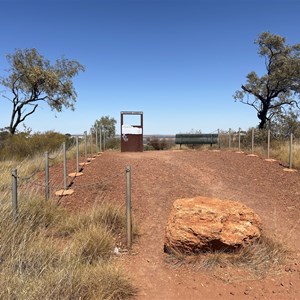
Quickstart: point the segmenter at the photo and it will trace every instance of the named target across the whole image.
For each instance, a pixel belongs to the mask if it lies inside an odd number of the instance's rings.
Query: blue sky
[[[195,130],[211,132],[217,129],[246,129],[259,124],[254,109],[239,103],[235,103],[232,96],[245,80],[246,75],[253,70],[260,74],[264,73],[264,60],[257,55],[257,46],[253,43],[261,32],[268,31],[284,36],[289,44],[300,43],[300,0],[170,0],[166,1],[154,0],[97,0],[42,0],[36,1],[18,0],[0,0],[0,26],[1,30],[0,65],[0,76],[6,76],[7,63],[5,55],[14,52],[16,48],[35,48],[43,55],[52,61],[63,55],[67,58],[77,60],[87,68],[75,78],[74,83],[78,95],[75,112],[66,110],[61,113],[54,113],[45,105],[41,105],[37,112],[25,121],[26,126],[36,131],[54,130],[59,132],[77,134],[90,129],[95,120],[106,114],[117,119],[119,132],[120,111],[144,111],[144,134],[173,134]],[[0,128],[9,125],[11,110],[11,104],[1,96],[0,103]]]

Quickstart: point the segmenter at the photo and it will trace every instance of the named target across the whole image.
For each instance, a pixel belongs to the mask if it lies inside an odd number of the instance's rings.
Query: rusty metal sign
[[[142,152],[143,150],[143,112],[137,111],[122,111],[121,114],[121,152]],[[131,116],[135,115],[140,117],[139,120],[139,124],[125,124],[124,121],[124,116],[126,115],[131,115]]]

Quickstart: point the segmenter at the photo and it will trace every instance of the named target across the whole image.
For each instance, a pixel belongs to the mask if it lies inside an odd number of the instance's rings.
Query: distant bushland
[[[3,131],[0,134],[0,154],[1,160],[20,160],[33,157],[38,154],[48,151],[50,152],[55,151],[61,146],[63,142],[66,142],[67,146],[71,146],[74,142],[73,138],[67,135],[52,131],[48,131],[43,133],[38,132],[38,133],[31,134],[30,132],[21,132],[14,135],[7,134],[7,132]]]

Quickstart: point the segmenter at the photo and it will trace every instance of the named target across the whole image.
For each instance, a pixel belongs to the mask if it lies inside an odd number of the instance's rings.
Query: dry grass
[[[109,202],[103,201],[99,201],[88,211],[84,211],[77,215],[74,215],[65,220],[65,222],[61,223],[55,234],[57,236],[63,237],[67,237],[72,236],[75,232],[85,230],[90,228],[91,224],[100,227],[104,227],[114,236],[116,240],[116,244],[125,244],[126,230],[126,218],[125,209],[124,205],[119,205],[113,204]],[[139,235],[138,229],[133,218],[132,222],[133,222],[132,226],[133,238],[137,238]]]
[[[50,201],[45,201],[35,197],[26,202],[22,202],[19,209],[18,218],[16,222],[22,226],[25,224],[32,230],[38,230],[45,229],[49,227],[54,227],[59,223],[64,222],[67,215],[65,211]]]
[[[91,224],[99,226],[104,226],[110,231],[114,233],[125,233],[124,229],[126,222],[124,207],[112,204],[106,201],[97,203],[90,211],[83,211],[78,215],[74,215],[64,222],[59,229],[58,234],[63,236],[67,236],[71,235],[76,231],[88,228]]]
[[[21,178],[26,178],[31,176],[38,172],[45,170],[45,154],[38,154],[31,158],[26,158],[21,161],[15,160],[10,160],[0,161],[0,192],[5,190],[11,187],[11,173],[13,169],[17,169],[18,175]],[[63,162],[63,152],[61,146],[59,149],[49,153],[49,165],[50,167],[59,163]],[[76,145],[74,145],[67,150],[67,160],[76,158]],[[79,145],[79,152],[81,156],[84,151],[84,146],[81,142]]]
[[[128,279],[113,263],[112,257],[114,248],[117,242],[125,236],[125,208],[102,202],[97,204],[92,210],[76,215],[67,212],[52,202],[39,199],[38,187],[19,179],[18,197],[19,201],[19,211],[17,220],[13,222],[11,204],[11,170],[16,168],[20,177],[30,177],[34,173],[45,169],[45,154],[39,154],[30,159],[4,161],[0,162],[0,271],[0,299],[128,299],[137,292]],[[60,148],[50,154],[50,166],[62,162],[64,156]],[[67,153],[67,159],[76,158],[76,148],[73,144]],[[82,142],[79,147],[80,154],[84,153],[84,145]],[[29,182],[35,181],[33,176]]]
[[[287,165],[289,164],[289,142],[281,142],[283,143],[278,143],[272,151],[271,153],[274,158],[282,162]],[[300,142],[295,142],[293,145],[293,154],[292,163],[293,167],[298,168],[300,169]]]
[[[17,221],[13,221],[10,205],[7,199],[2,198],[0,209],[1,218],[0,223],[0,299],[123,299],[127,299],[134,295],[136,291],[128,279],[119,269],[114,266],[110,257],[112,256],[116,238],[113,234],[112,225],[113,221],[100,216],[100,211],[106,210],[102,208],[98,211],[95,207],[89,215],[87,211],[81,216],[71,215],[61,208],[53,203],[37,199],[21,199]],[[69,235],[60,238],[62,228],[69,227]],[[95,214],[100,221],[96,221]],[[112,210],[111,206],[108,210]]]
[[[0,296],[1,299],[20,299],[24,300],[47,299],[98,299],[127,299],[131,297],[135,294],[135,290],[129,282],[128,278],[117,268],[111,264],[106,264],[100,263],[93,265],[81,264],[75,260],[60,261],[57,267],[50,267],[45,271],[37,275],[26,276],[26,275],[21,276],[12,270],[5,269],[0,272],[0,285],[1,283]]]
[[[275,141],[271,144],[270,149],[270,157],[279,161],[284,165],[289,167],[290,143],[287,141]],[[292,167],[300,169],[300,142],[296,141],[293,145],[292,160]],[[260,155],[264,157],[267,157],[267,146],[257,146],[257,144],[254,148],[254,153]],[[247,152],[252,152],[248,148]]]
[[[72,237],[72,241],[71,250],[78,259],[83,262],[90,264],[99,261],[106,261],[112,256],[114,246],[114,242],[110,233],[105,227],[95,225],[91,225],[87,228],[76,231]]]
[[[289,165],[290,142],[288,138],[285,140],[276,140],[271,138],[270,153],[270,157],[279,161],[283,164],[287,166]],[[254,154],[260,155],[267,158],[267,138],[264,136],[262,140],[261,136],[259,141],[255,140],[254,145]],[[293,168],[297,168],[300,169],[300,140],[296,138],[293,142],[293,153],[292,164]],[[248,143],[242,142],[241,145],[241,150],[251,154],[252,149],[251,148],[251,141],[246,142]],[[228,149],[228,136],[221,136],[221,149]],[[238,143],[236,139],[231,145],[231,150],[236,151],[238,150]]]
[[[171,255],[167,257],[167,261],[174,265],[182,265],[187,264],[199,269],[213,271],[226,267],[234,267],[241,268],[248,273],[257,277],[264,277],[272,271],[280,269],[288,259],[290,252],[279,243],[269,238],[263,236],[256,242],[254,244],[243,247],[234,252],[222,251],[213,251],[211,252],[207,251],[203,253],[186,255],[177,251],[173,251]]]
[[[263,236],[257,242],[250,246],[242,248],[237,252],[235,256],[230,257],[230,262],[235,265],[244,266],[253,270],[259,274],[266,272],[271,269],[279,265],[284,264],[289,254],[289,252],[284,246],[277,242],[267,237]]]

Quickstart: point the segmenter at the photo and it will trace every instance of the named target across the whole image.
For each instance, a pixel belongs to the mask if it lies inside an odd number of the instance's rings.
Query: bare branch
[[[289,100],[291,101],[284,101],[274,105],[270,106],[270,110],[271,109],[282,107],[285,105],[289,105],[290,106],[294,105],[299,108],[299,104],[298,102],[294,100]]]
[[[243,84],[241,87],[245,92],[252,94],[257,98],[263,102],[265,102],[265,100],[262,96],[255,92],[250,89],[246,88]]]
[[[6,99],[12,103],[13,103],[13,100],[12,100],[8,97],[6,95],[2,95],[2,97]]]
[[[26,114],[21,118],[19,123],[23,122],[29,115],[33,114],[38,106],[38,104],[35,104],[34,107],[31,112],[30,112]]]
[[[257,103],[256,102],[258,101],[254,100],[253,102],[250,102],[247,98],[247,101],[241,100],[240,101],[241,103],[251,106],[258,112],[259,112],[259,108],[256,107]]]

